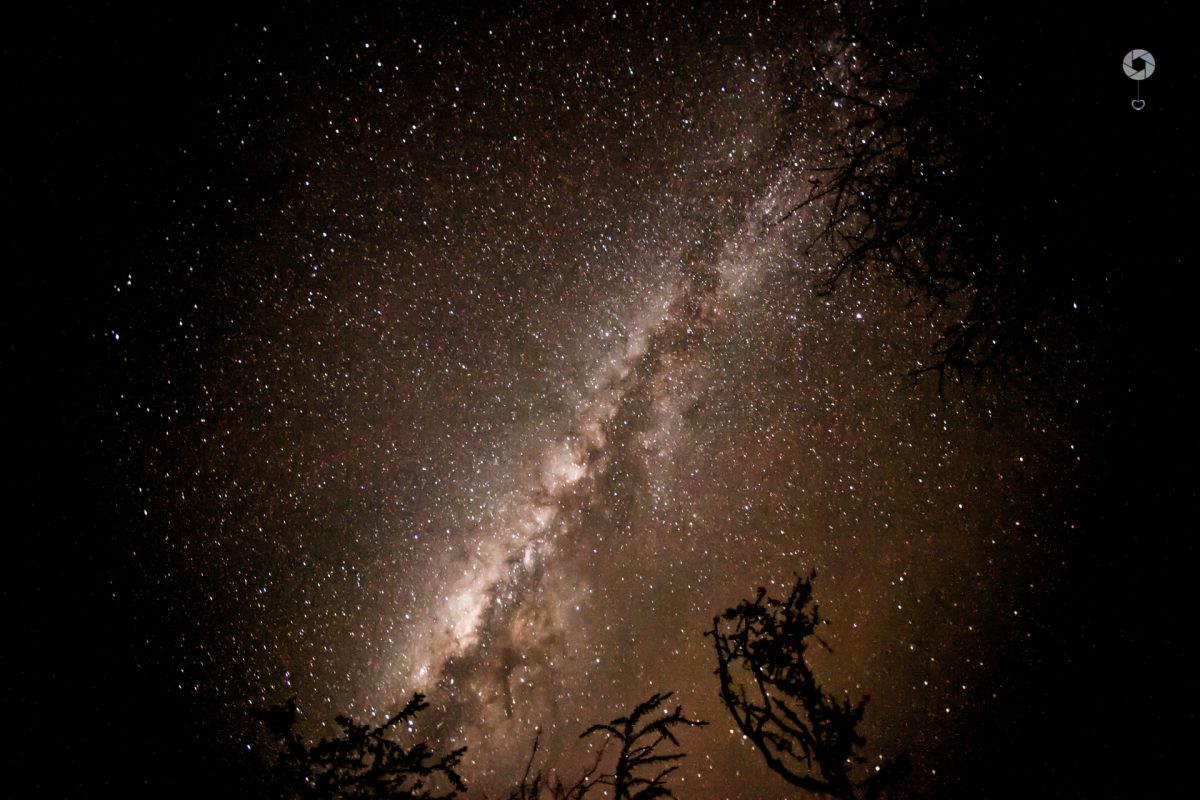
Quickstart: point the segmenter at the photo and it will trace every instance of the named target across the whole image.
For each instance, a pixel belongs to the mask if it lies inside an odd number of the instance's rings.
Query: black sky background
[[[133,265],[153,264],[178,207],[203,208],[205,180],[230,170],[209,142],[214,130],[206,111],[242,83],[226,70],[264,24],[288,30],[296,46],[282,58],[305,59],[314,40],[352,42],[378,22],[372,14],[332,14],[310,8],[232,12],[238,26],[209,6],[181,9],[45,7],[10,24],[4,34],[8,143],[4,170],[9,286],[5,344],[11,442],[9,579],[5,584],[9,781],[39,796],[88,797],[112,788],[131,796],[227,796],[248,785],[247,762],[214,733],[222,724],[179,689],[170,654],[155,647],[165,619],[124,588],[138,584],[153,564],[129,557],[123,537],[128,487],[113,469],[112,449],[123,444],[105,398],[120,387],[149,388],[169,351],[135,362],[115,358],[104,337],[112,327],[111,289]],[[1063,256],[1107,270],[1107,311],[1090,331],[1090,385],[1080,388],[1082,408],[1107,468],[1089,476],[1077,514],[1089,537],[1072,543],[1051,603],[1031,611],[1049,620],[1032,648],[1041,658],[997,666],[1028,700],[1004,719],[974,719],[963,733],[962,796],[1124,797],[1152,795],[1181,781],[1195,749],[1195,664],[1182,655],[1194,632],[1196,402],[1189,388],[1197,365],[1194,219],[1195,47],[1184,46],[1179,20],[1167,11],[1108,18],[1090,12],[1027,23],[1011,8],[986,30],[1014,41],[1013,69],[1028,69],[1029,106],[1009,119],[1056,154],[1044,179],[1068,201],[1056,243]],[[1159,59],[1159,72],[1144,85],[1145,112],[1128,109],[1132,85],[1111,66],[1129,47],[1148,47]],[[208,223],[234,230],[239,223],[218,208],[207,208]],[[431,41],[445,20],[431,10],[423,15]],[[172,318],[172,297],[143,304]]]

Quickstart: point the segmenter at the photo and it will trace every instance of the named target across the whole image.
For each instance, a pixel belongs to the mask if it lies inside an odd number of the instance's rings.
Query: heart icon
[[[1139,111],[1143,109],[1145,105],[1145,101],[1139,98],[1132,101],[1131,100],[1131,104],[1134,109]]]

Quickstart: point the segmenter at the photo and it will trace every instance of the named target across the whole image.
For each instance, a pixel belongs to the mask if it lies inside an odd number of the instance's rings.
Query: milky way
[[[418,726],[436,742],[470,747],[463,771],[472,787],[497,793],[517,779],[538,728],[546,764],[568,774],[585,756],[577,734],[657,692],[674,690],[687,712],[714,723],[686,734],[683,796],[779,796],[786,790],[733,730],[717,696],[711,644],[702,637],[713,616],[763,585],[778,591],[813,567],[834,653],[817,655],[817,670],[831,690],[869,693],[868,755],[913,752],[918,786],[939,786],[958,734],[1014,700],[996,658],[1017,659],[1070,519],[1066,497],[1083,450],[1057,399],[978,392],[970,403],[944,406],[930,381],[914,383],[908,372],[927,352],[938,322],[883,282],[851,281],[827,298],[811,291],[825,268],[821,253],[805,251],[818,218],[804,213],[777,224],[807,192],[812,163],[837,132],[837,110],[825,98],[796,95],[797,40],[829,35],[825,23],[754,14],[683,11],[501,14],[437,22],[398,15],[288,39],[269,25],[239,27],[248,42],[228,64],[230,87],[206,114],[216,135],[204,145],[220,157],[164,231],[161,263],[112,287],[118,312],[107,346],[141,363],[166,360],[144,395],[123,395],[115,413],[126,427],[127,506],[137,514],[130,554],[145,572],[135,596],[169,622],[152,648],[178,669],[178,688],[218,712],[231,739],[257,747],[245,709],[297,696],[309,732],[320,732],[339,713],[378,718],[421,690],[434,705]]]

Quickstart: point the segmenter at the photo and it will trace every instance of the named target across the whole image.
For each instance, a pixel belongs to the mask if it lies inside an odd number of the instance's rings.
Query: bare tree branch
[[[467,748],[459,748],[438,758],[425,740],[406,746],[400,741],[402,730],[417,714],[428,706],[423,695],[415,693],[402,710],[378,726],[360,724],[345,716],[338,716],[341,735],[309,745],[295,729],[298,718],[298,709],[293,699],[285,706],[274,706],[259,714],[282,747],[273,769],[282,797],[297,800],[329,800],[345,798],[419,798],[423,800],[449,800],[466,791],[465,783],[457,771]]]
[[[686,756],[683,752],[659,753],[659,748],[667,741],[678,748],[679,744],[673,729],[679,726],[704,726],[706,722],[690,719],[683,714],[681,705],[668,713],[664,708],[659,716],[660,707],[672,697],[673,693],[655,693],[639,705],[627,716],[618,717],[610,722],[591,726],[579,738],[585,738],[597,734],[605,734],[601,755],[611,741],[620,745],[612,773],[602,774],[589,785],[612,786],[614,800],[650,800],[674,796],[666,780],[679,766],[678,762]],[[576,797],[583,797],[585,790]]]
[[[713,628],[706,634],[713,639],[722,700],[742,733],[757,747],[768,767],[797,788],[842,800],[859,800],[891,791],[903,771],[901,761],[886,764],[864,777],[855,777],[865,760],[858,751],[866,742],[858,730],[868,700],[866,696],[854,702],[825,693],[815,678],[806,658],[811,641],[828,650],[828,646],[815,632],[824,623],[811,593],[815,572],[798,580],[785,600],[768,597],[765,589],[759,588],[753,601],[744,601],[713,619]]]

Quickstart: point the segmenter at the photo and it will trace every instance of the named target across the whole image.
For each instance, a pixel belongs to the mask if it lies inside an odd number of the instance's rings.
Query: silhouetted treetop
[[[865,758],[858,752],[866,742],[858,730],[868,699],[839,699],[821,689],[806,658],[812,641],[828,650],[828,646],[815,632],[823,622],[811,592],[815,573],[799,579],[786,599],[769,598],[765,589],[759,588],[753,601],[743,601],[714,619],[709,635],[714,640],[721,697],[741,732],[759,749],[768,767],[795,786],[811,792],[845,800],[891,796],[905,762],[887,762],[859,777]]]
[[[544,797],[560,800],[581,800],[602,786],[610,789],[613,800],[650,800],[674,797],[667,780],[685,756],[685,752],[666,750],[667,744],[680,747],[674,730],[681,726],[692,727],[703,726],[708,723],[686,717],[678,705],[671,711],[661,708],[674,694],[656,692],[626,715],[588,728],[580,735],[581,740],[599,736],[604,738],[596,750],[590,767],[570,785],[553,773],[548,780],[542,772],[532,773],[540,741],[540,731],[534,742],[533,749],[521,780],[508,796],[508,800],[539,800]],[[614,754],[611,746],[618,745]]]
[[[614,800],[651,800],[655,798],[674,796],[666,781],[667,777],[679,767],[678,763],[686,754],[682,752],[661,752],[662,745],[668,741],[676,747],[680,745],[673,729],[682,726],[704,726],[707,722],[686,718],[680,705],[668,713],[658,711],[674,694],[656,693],[640,704],[627,716],[619,717],[607,723],[593,725],[581,734],[581,738],[607,734],[601,753],[614,741],[619,748],[613,772],[600,775],[589,787],[601,785],[612,787]]]
[[[259,715],[270,731],[278,739],[281,749],[273,768],[279,796],[291,800],[321,800],[337,798],[410,798],[424,800],[448,800],[467,790],[457,770],[467,747],[463,747],[439,757],[425,740],[406,745],[400,740],[409,734],[406,729],[413,718],[428,706],[423,694],[413,695],[401,711],[377,726],[359,724],[343,714],[336,718],[342,732],[332,739],[324,738],[311,746],[296,730],[298,709],[293,699],[285,706],[273,706]]]
[[[1018,39],[1005,39],[993,28],[1002,23],[972,6],[960,9],[911,4],[841,3],[830,35],[811,35],[793,67],[792,113],[801,129],[817,107],[831,109],[833,138],[805,167],[812,181],[810,194],[775,222],[783,224],[803,208],[815,214],[819,224],[806,253],[827,267],[816,288],[827,295],[852,275],[867,274],[895,281],[939,323],[940,334],[914,373],[937,372],[941,390],[947,377],[997,375],[1013,380],[1026,374],[1040,352],[1034,329],[1079,274],[1048,254],[1064,208],[1087,200],[1069,195],[1072,158],[1026,130],[1026,123],[1053,101],[1022,76],[1019,59],[1038,48],[1016,46],[1037,35],[1024,26]]]

